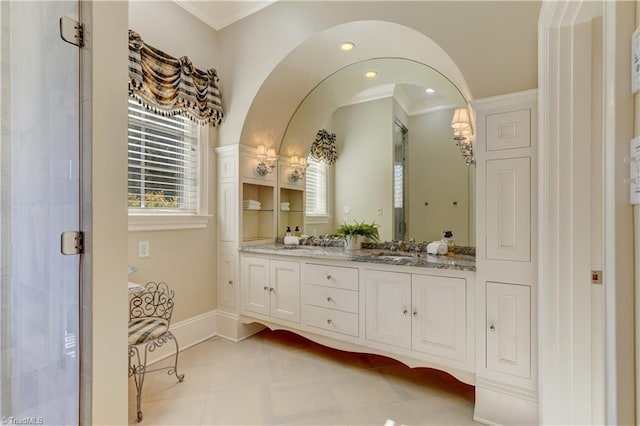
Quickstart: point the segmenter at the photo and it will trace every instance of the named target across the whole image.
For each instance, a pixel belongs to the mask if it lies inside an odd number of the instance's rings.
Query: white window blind
[[[130,209],[153,210],[157,212],[165,211],[169,213],[198,213],[199,178],[198,125],[181,116],[165,117],[147,110],[134,101],[129,99],[128,114],[128,193]]]
[[[322,161],[318,161],[309,156],[307,159],[307,168],[305,173],[306,187],[306,216],[328,216],[327,199],[327,165]]]
[[[403,164],[397,162],[394,166],[394,208],[403,208]]]

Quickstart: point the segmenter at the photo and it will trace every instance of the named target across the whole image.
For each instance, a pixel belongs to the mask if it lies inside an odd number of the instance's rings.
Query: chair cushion
[[[138,318],[130,320],[129,324],[129,332],[128,345],[135,345],[147,342],[156,338],[168,331],[168,321],[160,318]]]

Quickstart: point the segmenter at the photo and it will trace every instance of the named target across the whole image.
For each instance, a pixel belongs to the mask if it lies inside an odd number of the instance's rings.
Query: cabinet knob
[[[329,303],[333,302],[333,301],[332,297],[327,297],[327,302],[331,302]]]
[[[408,312],[408,310],[406,309],[403,310],[403,315],[406,316],[407,316]]]
[[[327,319],[327,323],[329,324],[333,324],[333,323],[332,319]]]
[[[494,332],[496,329],[495,325],[493,324],[491,324],[489,328],[490,330],[490,331]]]
[[[265,286],[262,288],[266,291],[269,290],[269,287]]]
[[[233,281],[229,280],[231,281],[228,281],[228,284],[231,285],[233,284]]]
[[[272,287],[270,287],[269,290],[270,292],[274,292],[276,290]]]
[[[330,275],[327,275],[326,279],[328,280],[332,280],[334,278]]]
[[[418,314],[417,310],[414,310],[412,314],[413,314],[414,317],[417,317],[418,315]]]

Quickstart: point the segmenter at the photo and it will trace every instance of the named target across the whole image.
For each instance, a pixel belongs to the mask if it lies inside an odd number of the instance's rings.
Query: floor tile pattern
[[[399,425],[472,425],[474,388],[456,380],[446,373],[426,368],[411,369],[392,359],[375,355],[345,352],[325,347],[288,332],[266,330],[237,344],[217,336],[180,353],[179,372],[186,375],[183,383],[162,372],[151,373],[146,376],[143,392],[144,425],[384,425],[389,418]],[[129,393],[129,424],[136,424],[135,388],[130,380]],[[169,365],[170,359],[153,366]]]

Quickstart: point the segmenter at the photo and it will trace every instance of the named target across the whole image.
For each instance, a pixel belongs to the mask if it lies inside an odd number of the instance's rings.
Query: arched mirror
[[[426,241],[440,239],[444,230],[453,230],[457,245],[474,245],[474,182],[475,168],[466,164],[453,138],[451,120],[455,109],[466,106],[466,101],[456,86],[435,69],[417,62],[400,58],[375,58],[350,65],[327,77],[307,95],[290,120],[280,150],[281,158],[306,157],[318,131],[324,129],[336,135],[337,160],[334,165],[315,164],[310,157],[306,177],[306,204],[314,209],[305,209],[303,232],[311,235],[333,233],[342,222],[375,222],[380,225],[380,235],[383,240],[391,239]],[[325,214],[317,214],[319,201],[325,203]]]

